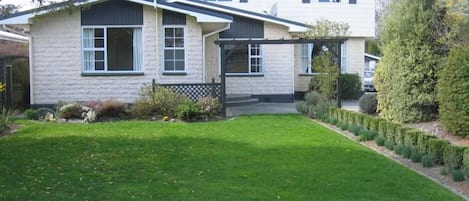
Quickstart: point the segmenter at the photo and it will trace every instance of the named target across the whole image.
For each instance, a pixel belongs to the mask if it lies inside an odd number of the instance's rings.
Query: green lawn
[[[329,200],[333,201],[346,200],[423,200],[458,200],[462,199],[420,175],[299,115],[266,115],[262,116],[246,116],[233,120],[205,123],[171,123],[137,122],[100,123],[88,125],[40,123],[23,121],[24,127],[16,134],[0,138],[0,200],[104,200],[115,201],[119,200],[206,201],[223,201],[286,200],[290,201]]]

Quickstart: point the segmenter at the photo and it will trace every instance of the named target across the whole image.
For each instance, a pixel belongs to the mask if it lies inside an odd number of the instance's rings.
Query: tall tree
[[[383,26],[381,31],[383,56],[381,61],[378,65],[375,76],[376,85],[378,92],[378,108],[381,117],[400,122],[415,122],[428,120],[433,118],[437,115],[436,84],[436,69],[441,55],[435,50],[439,49],[431,33],[432,24],[430,23],[435,16],[434,5],[434,0],[393,0],[390,6],[390,10],[385,17]]]
[[[11,4],[7,4],[5,5],[0,5],[0,17],[3,17],[11,14],[15,12],[19,9],[19,6]],[[1,0],[0,1],[1,3]]]

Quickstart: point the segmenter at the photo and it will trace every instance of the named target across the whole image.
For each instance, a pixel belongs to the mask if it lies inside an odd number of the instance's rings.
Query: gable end
[[[141,4],[138,4],[120,0],[113,0],[102,3],[97,4],[90,7],[86,7],[82,8],[81,13],[81,24],[84,25],[143,25],[143,8]]]

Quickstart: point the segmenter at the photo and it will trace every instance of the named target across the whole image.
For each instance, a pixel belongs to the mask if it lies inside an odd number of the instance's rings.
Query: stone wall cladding
[[[280,45],[262,45],[264,53],[264,64],[263,68],[264,72],[264,77],[228,77],[226,81],[227,90],[227,94],[259,94],[257,95],[266,94],[293,94],[293,64],[294,66],[293,56],[294,49],[292,44],[284,44]],[[291,37],[286,27],[269,23],[266,22],[264,26],[265,38],[270,39],[290,39]]]

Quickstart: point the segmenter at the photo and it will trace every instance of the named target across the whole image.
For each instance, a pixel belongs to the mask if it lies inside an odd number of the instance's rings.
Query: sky
[[[32,0],[1,0],[0,3],[0,5],[11,4],[17,5],[21,6],[20,11],[27,10],[37,7],[39,4],[36,2],[33,3]],[[57,2],[61,0],[55,0]]]

